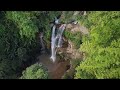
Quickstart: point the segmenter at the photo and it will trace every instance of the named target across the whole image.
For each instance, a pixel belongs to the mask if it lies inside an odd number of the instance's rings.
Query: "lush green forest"
[[[50,47],[51,41],[51,28],[50,23],[55,20],[53,19],[59,15],[61,15],[60,22],[63,23],[67,23],[71,21],[72,20],[76,20],[78,23],[78,25],[86,27],[88,30],[89,34],[86,35],[76,31],[73,31],[77,33],[70,32],[71,27],[70,30],[66,29],[63,34],[67,41],[72,43],[75,47],[74,52],[70,52],[73,53],[77,51],[79,51],[80,52],[82,56],[78,56],[80,57],[76,59],[69,58],[69,54],[68,57],[64,50],[63,54],[57,54],[57,56],[63,59],[67,57],[70,62],[70,66],[73,70],[73,73],[70,69],[66,70],[71,72],[66,73],[66,71],[64,72],[65,74],[61,76],[61,79],[115,79],[119,79],[120,77],[120,22],[120,12],[118,11],[87,11],[85,16],[82,11],[1,11],[0,14],[0,79],[52,79],[48,69],[45,65],[38,61],[38,56],[42,55],[41,50],[41,46],[39,38],[39,32],[44,32],[44,39],[46,46],[46,47],[49,51]],[[41,57],[40,59],[45,59]],[[61,66],[61,68],[63,64],[62,62]],[[72,75],[70,74],[69,73],[72,72]],[[62,69],[58,69],[56,70],[60,70]]]

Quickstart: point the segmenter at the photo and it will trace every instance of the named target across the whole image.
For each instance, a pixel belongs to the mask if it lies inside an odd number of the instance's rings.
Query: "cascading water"
[[[62,47],[62,35],[65,29],[66,24],[64,24],[60,26],[57,34],[59,35],[58,46],[56,47]]]
[[[45,53],[45,45],[43,39],[43,33],[42,31],[39,35],[41,45],[42,49],[41,47],[41,53]]]
[[[60,20],[55,18],[55,25],[53,25],[52,31],[51,44],[51,55],[50,60],[51,58],[54,63],[56,59],[57,46],[58,47],[62,47],[62,36],[64,29],[65,31],[66,24],[63,24],[58,28],[57,35],[55,35],[56,29],[56,25],[60,22],[58,21]],[[58,41],[57,42],[57,40],[58,40]]]
[[[56,49],[55,51],[56,47],[56,40],[57,38],[55,36],[55,32],[56,26],[54,24],[52,31],[51,46],[51,52],[52,54],[50,58],[54,61],[52,62],[55,62],[56,56]]]

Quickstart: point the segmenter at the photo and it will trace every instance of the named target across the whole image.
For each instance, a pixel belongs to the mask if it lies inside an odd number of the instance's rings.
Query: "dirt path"
[[[41,55],[37,58],[39,59],[39,63],[42,63],[48,70],[49,74],[52,80],[53,79],[61,79],[61,78],[67,70],[69,68],[67,66],[69,65],[69,61],[58,62],[58,61],[57,59],[55,63],[53,63],[52,60],[51,62],[49,58],[51,57],[48,55]]]

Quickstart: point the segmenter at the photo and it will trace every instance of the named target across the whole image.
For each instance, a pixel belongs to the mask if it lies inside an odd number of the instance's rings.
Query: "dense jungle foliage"
[[[1,11],[0,14],[0,79],[48,79],[49,76],[47,70],[40,64],[36,64],[37,60],[36,58],[40,53],[40,45],[38,36],[37,36],[40,31],[43,31],[45,35],[45,40],[48,46],[50,45],[51,31],[50,23],[54,20],[55,16],[62,14],[61,22],[63,23],[67,23],[71,20],[74,19],[78,21],[81,25],[83,25],[88,28],[90,33],[88,36],[82,35],[82,37],[80,33],[74,34],[70,32],[66,31],[64,34],[68,40],[71,40],[79,51],[85,53],[84,58],[83,56],[83,61],[79,63],[80,64],[73,68],[75,68],[74,79],[107,79],[116,78],[114,79],[120,78],[120,24],[120,12],[118,11],[89,11],[88,10],[87,15],[77,14],[79,15],[73,15],[75,11],[20,11]]]
[[[120,12],[118,11],[99,11],[95,12],[92,12],[88,15],[87,20],[88,25],[89,23],[90,34],[89,38],[85,37],[83,38],[83,42],[80,48],[80,50],[86,53],[85,59],[76,69],[77,71],[75,75],[76,80],[77,78],[86,79],[105,79],[120,78],[120,42],[120,25],[119,27],[120,21]]]

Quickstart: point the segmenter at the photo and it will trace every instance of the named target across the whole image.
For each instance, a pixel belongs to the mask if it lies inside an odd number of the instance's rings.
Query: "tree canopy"
[[[120,78],[120,52],[119,54],[120,48],[120,25],[119,27],[120,21],[120,12],[114,11],[99,11],[97,12],[92,12],[89,14],[87,20],[88,18],[89,23],[91,23],[90,30],[90,37],[85,37],[83,38],[83,42],[81,46],[80,51],[85,52],[86,54],[84,60],[76,69],[77,73],[76,71],[75,78],[78,79],[76,78],[87,79],[105,79],[116,78]]]
[[[21,79],[48,79],[48,75],[47,71],[43,66],[42,64],[37,64],[39,63],[32,65],[31,66],[26,68],[27,69],[22,72],[23,76],[22,74]]]

